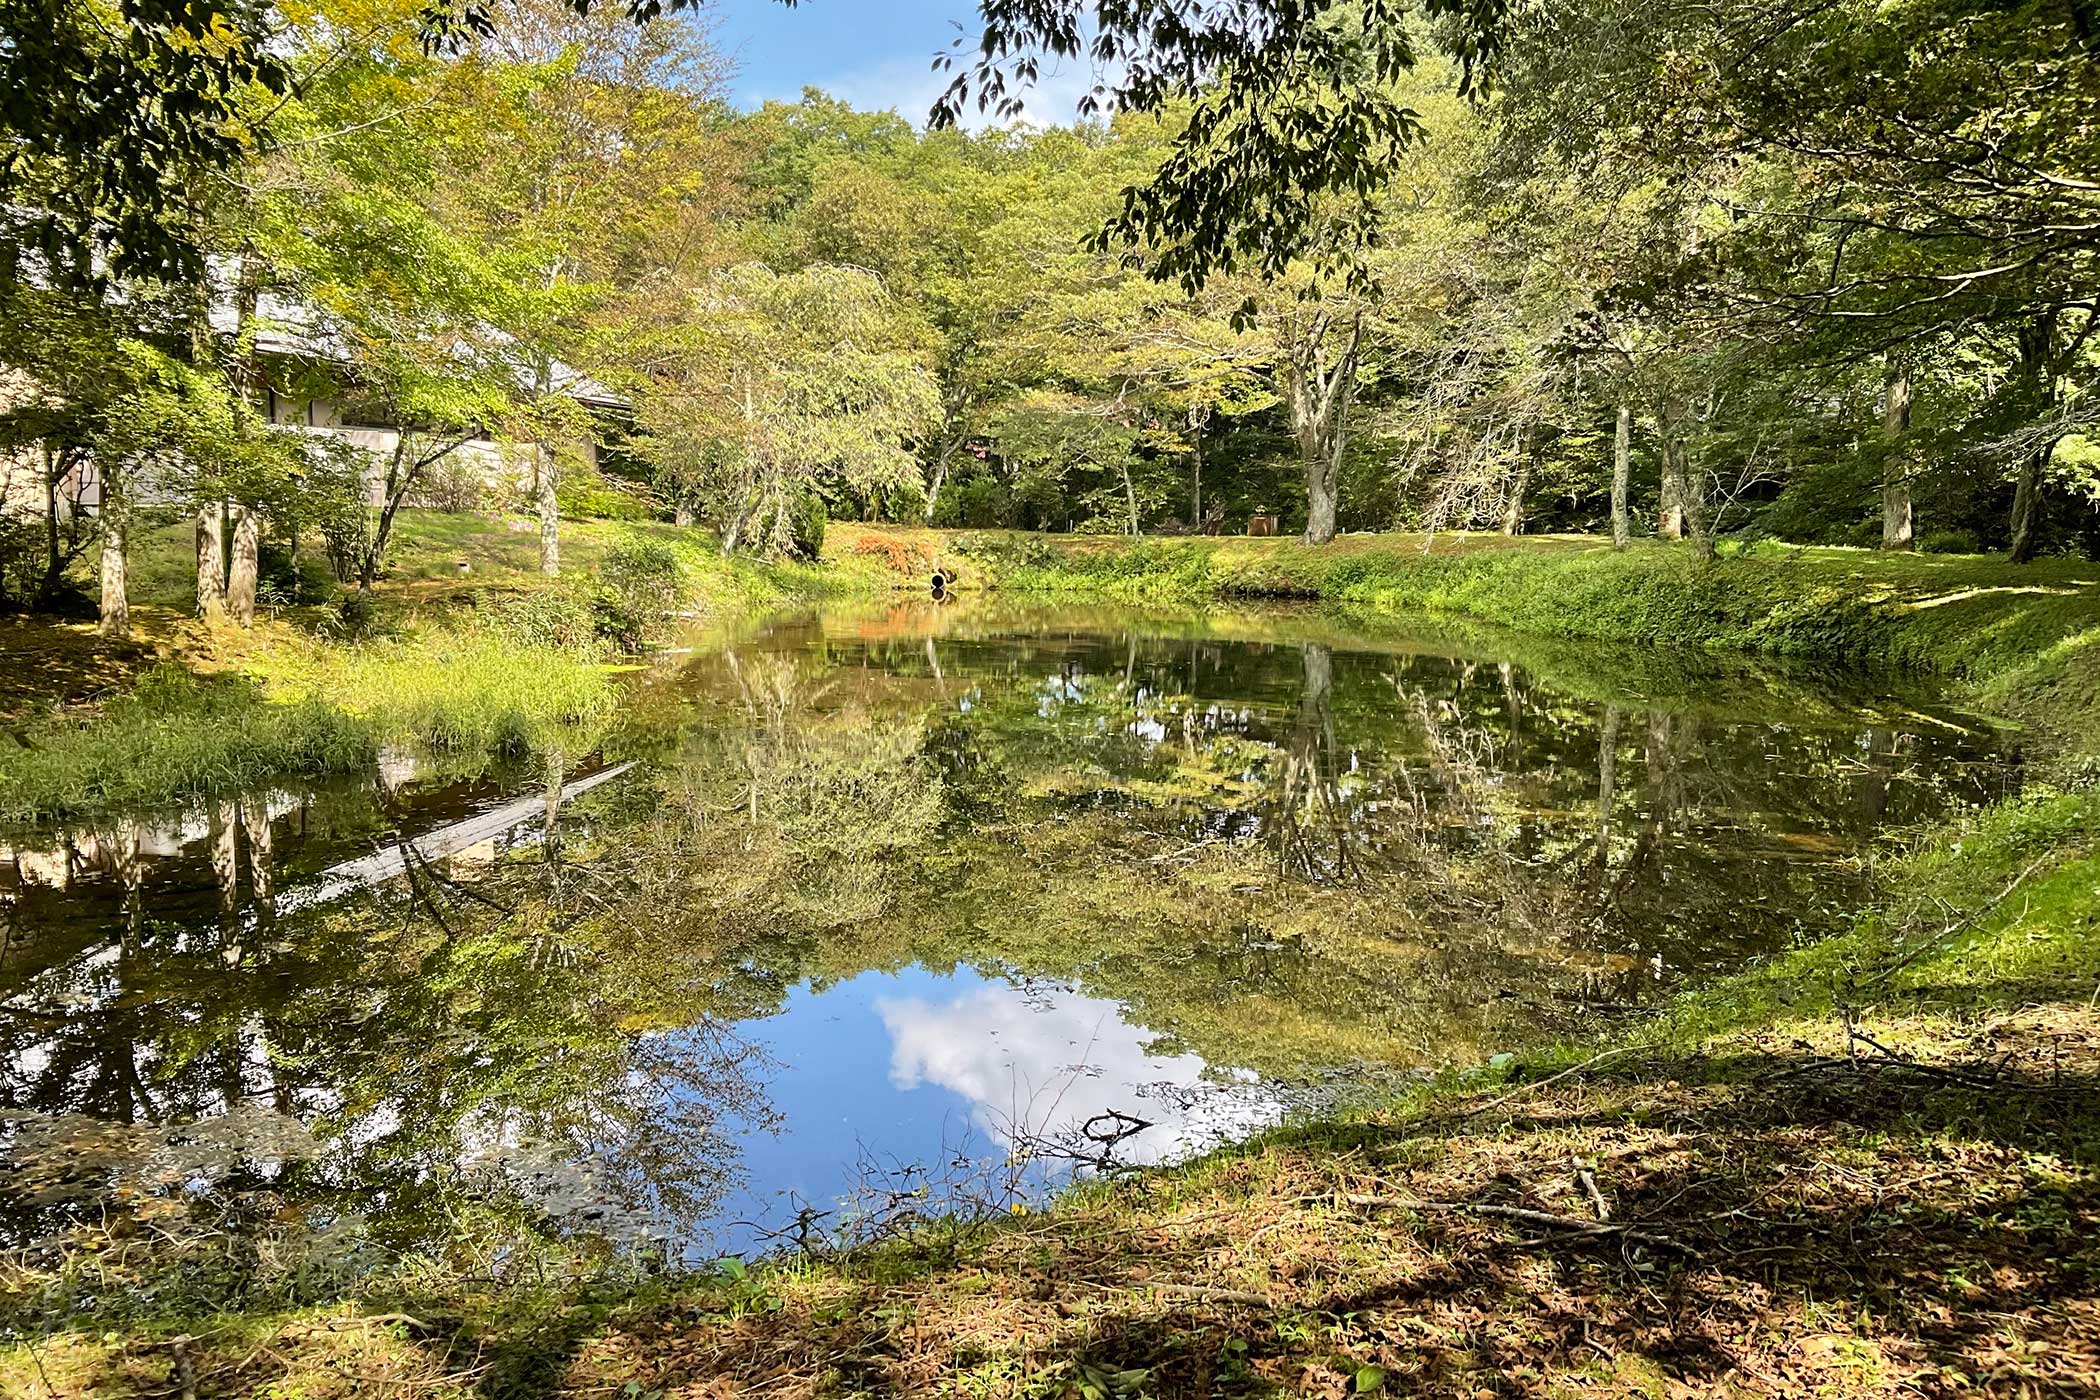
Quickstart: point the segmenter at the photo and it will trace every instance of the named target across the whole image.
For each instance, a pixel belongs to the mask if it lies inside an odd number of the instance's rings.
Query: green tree
[[[920,471],[911,447],[938,422],[938,396],[911,323],[875,276],[863,270],[822,266],[781,274],[761,264],[743,264],[709,276],[687,292],[688,321],[662,345],[637,412],[645,435],[637,447],[704,504],[720,533],[722,551],[782,552],[792,547],[794,511],[804,495],[842,489],[865,493],[917,485]]]

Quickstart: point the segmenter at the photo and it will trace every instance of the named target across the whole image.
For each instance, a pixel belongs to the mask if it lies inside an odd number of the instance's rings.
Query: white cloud
[[[1196,1055],[1155,1055],[1146,1050],[1152,1034],[1125,1021],[1119,1004],[1057,987],[986,985],[938,1005],[919,998],[877,1000],[875,1007],[892,1037],[891,1081],[902,1091],[933,1083],[968,1100],[977,1128],[1011,1148],[1018,1136],[1038,1141],[1072,1134],[1090,1118],[1117,1110],[1152,1124],[1116,1150],[1117,1161],[1136,1164],[1168,1160],[1277,1122],[1281,1108],[1248,1077],[1205,1078],[1205,1062]]]
[[[916,126],[923,127],[933,105],[950,84],[951,73],[931,70],[931,54],[921,59],[891,58],[811,84],[861,110],[894,110]],[[1045,73],[1022,94],[1025,106],[1018,123],[1005,121],[993,113],[978,111],[974,97],[964,113],[964,125],[970,130],[981,131],[1015,124],[1036,127],[1070,125],[1078,120],[1078,103],[1096,84],[1095,70],[1085,60],[1073,60]],[[799,100],[799,92],[779,95],[779,100]]]

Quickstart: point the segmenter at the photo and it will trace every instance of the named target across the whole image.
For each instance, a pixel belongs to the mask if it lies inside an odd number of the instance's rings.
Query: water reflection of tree
[[[1344,767],[1332,711],[1333,661],[1329,647],[1311,642],[1301,648],[1303,680],[1287,740],[1279,760],[1273,799],[1268,805],[1270,833],[1280,867],[1294,874],[1317,879],[1347,879],[1360,871],[1355,838],[1362,819],[1350,811],[1340,788]]]
[[[248,871],[232,920],[218,901],[186,922],[151,918],[134,896],[112,940],[36,975],[0,1012],[0,1101],[10,1116],[0,1144],[11,1170],[7,1203],[18,1227],[47,1228],[70,1214],[155,1198],[181,1184],[142,1176],[187,1140],[215,1142],[220,1160],[195,1164],[212,1183],[198,1210],[262,1199],[366,1217],[372,1231],[401,1245],[442,1240],[460,1219],[494,1208],[520,1226],[662,1225],[707,1216],[734,1171],[724,1124],[765,1119],[751,1051],[702,1005],[667,1005],[658,972],[665,949],[635,941],[636,928],[603,918],[606,892],[586,880],[555,882],[550,862],[524,859],[457,878],[431,866],[351,906],[287,917],[265,938],[252,918],[272,892],[266,819],[254,809],[221,813],[209,836],[215,881]],[[120,827],[100,843],[135,890],[136,846]],[[260,1142],[249,1140],[265,1117],[278,1123]],[[315,1150],[293,1152],[284,1144],[303,1136]]]

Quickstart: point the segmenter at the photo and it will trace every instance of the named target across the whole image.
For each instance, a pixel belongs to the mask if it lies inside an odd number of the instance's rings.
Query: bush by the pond
[[[828,509],[823,499],[813,492],[806,492],[797,502],[790,515],[791,545],[795,557],[808,561],[820,559],[829,519]]]
[[[367,725],[313,697],[289,704],[271,704],[258,683],[242,678],[202,678],[165,663],[146,673],[132,693],[115,701],[91,724],[50,728],[26,737],[31,746],[0,759],[0,820],[24,821],[100,808],[152,803],[214,789],[244,786],[276,773],[322,774],[352,770],[371,763],[375,744]]]
[[[608,551],[600,565],[593,605],[598,633],[626,652],[640,649],[649,631],[678,606],[685,591],[684,573],[677,555],[669,546],[648,539],[623,543]]]
[[[587,651],[599,645],[598,618],[592,599],[577,588],[561,586],[485,595],[478,605],[486,627],[520,645]]]

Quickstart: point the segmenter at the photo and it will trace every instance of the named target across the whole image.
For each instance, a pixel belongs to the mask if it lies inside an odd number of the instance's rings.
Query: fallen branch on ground
[[[1201,1301],[1220,1302],[1270,1309],[1275,1306],[1265,1295],[1248,1291],[1210,1286],[1145,1280],[1132,1283],[1113,1285],[1082,1281],[1086,1286],[1103,1291],[1122,1291],[1126,1289],[1149,1289],[1156,1292],[1187,1297]]]
[[[1527,1083],[1508,1093],[1477,1107],[1460,1110],[1459,1117],[1476,1116],[1508,1103],[1524,1094],[1553,1084],[1618,1055],[1626,1053],[1633,1047],[1615,1047],[1541,1080]]]
[[[1433,1212],[1458,1213],[1507,1219],[1586,1238],[1612,1237],[1688,1255],[1697,1255],[1693,1247],[1666,1235],[1625,1223],[1591,1221],[1524,1208],[1472,1202],[1442,1202],[1399,1197],[1353,1194],[1346,1194],[1336,1197],[1350,1205]]]

